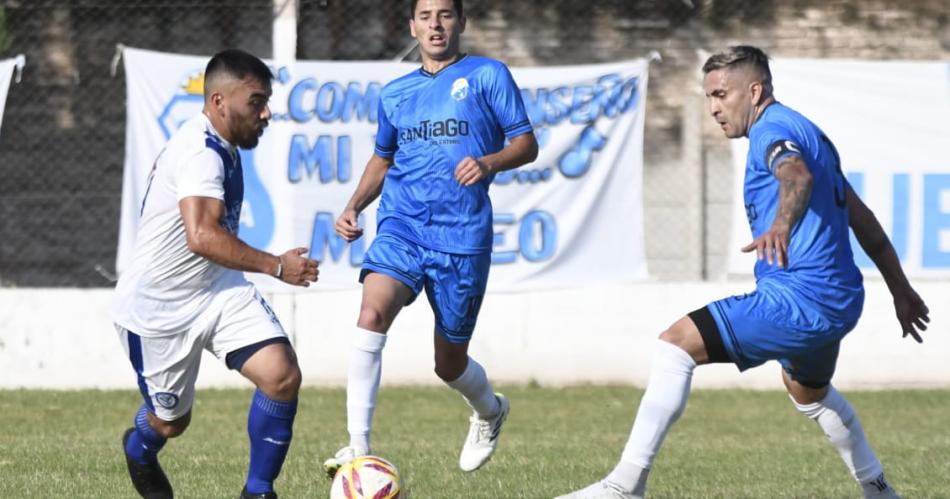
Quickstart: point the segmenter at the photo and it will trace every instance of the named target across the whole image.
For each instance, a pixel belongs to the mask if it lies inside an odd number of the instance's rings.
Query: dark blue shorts
[[[445,253],[423,247],[405,238],[389,233],[383,233],[376,236],[365,256],[360,277],[360,283],[369,272],[378,272],[400,281],[414,292],[413,300],[424,288],[435,317],[436,331],[450,343],[467,343],[471,338],[486,288],[491,258],[490,252],[471,255]]]
[[[761,287],[751,293],[729,297],[711,303],[706,307],[689,314],[701,332],[711,362],[734,362],[741,371],[755,367],[769,360],[778,360],[792,379],[806,386],[821,388],[829,383],[835,371],[840,342],[856,323],[857,319],[844,323],[828,319],[805,299],[796,299],[792,293],[777,291],[768,287]]]

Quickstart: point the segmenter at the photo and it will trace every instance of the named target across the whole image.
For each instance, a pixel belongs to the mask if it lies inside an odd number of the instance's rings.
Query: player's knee
[[[783,372],[783,381],[790,396],[794,402],[800,405],[806,405],[818,403],[824,399],[827,395],[831,384],[818,387],[813,387],[804,385],[792,379],[787,372]]]
[[[174,438],[179,436],[184,433],[187,428],[187,424],[183,426],[166,426],[157,432],[166,438]]]
[[[463,355],[458,355],[451,353],[436,353],[434,372],[443,381],[448,382],[456,380],[464,373],[468,360],[467,354]]]
[[[678,321],[665,330],[659,335],[659,339],[679,347],[685,350],[686,342],[687,337],[683,328],[679,327],[680,322]]]
[[[269,398],[277,400],[291,400],[297,398],[302,380],[302,376],[298,366],[292,365],[279,374],[263,383],[259,387]]]
[[[368,306],[362,306],[360,312],[357,327],[367,330],[380,333],[384,333],[388,330],[390,321],[381,311],[374,307]]]
[[[677,321],[659,335],[660,340],[678,347],[692,357],[699,365],[708,362],[708,357],[702,337],[693,321],[688,317],[684,317]]]
[[[450,382],[459,378],[464,373],[464,367],[459,368],[458,366],[451,365],[442,365],[437,363],[434,369],[434,371],[441,380],[445,382]]]
[[[296,398],[300,388],[302,380],[301,370],[295,364],[289,371],[286,376],[283,377],[278,385],[279,390],[282,395],[285,395],[284,399]]]
[[[183,434],[190,424],[191,418],[191,410],[183,416],[173,421],[166,421],[155,418],[150,420],[150,424],[154,430],[164,438],[174,438]]]

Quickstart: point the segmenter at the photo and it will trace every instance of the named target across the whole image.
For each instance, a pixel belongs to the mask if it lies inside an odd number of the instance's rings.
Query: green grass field
[[[396,463],[413,498],[550,498],[598,479],[612,468],[624,444],[642,391],[623,386],[553,389],[529,387],[501,387],[512,401],[512,412],[502,436],[501,447],[490,464],[470,475],[457,470],[457,454],[467,431],[468,407],[450,390],[444,387],[384,388],[380,393],[374,438],[375,452]],[[693,394],[686,412],[671,432],[651,474],[650,498],[858,498],[858,489],[815,424],[796,412],[783,392],[697,390]],[[134,391],[30,391],[0,391],[0,498],[107,498],[134,497],[120,450],[120,438],[141,401]],[[859,413],[872,444],[885,465],[891,482],[907,498],[950,498],[950,391],[845,392]],[[160,456],[180,498],[236,498],[243,484],[247,460],[246,413],[251,394],[249,390],[199,390],[191,428],[180,438],[170,441]],[[328,497],[329,482],[322,476],[320,463],[345,442],[343,389],[307,389],[302,392],[293,445],[276,488],[283,499]]]

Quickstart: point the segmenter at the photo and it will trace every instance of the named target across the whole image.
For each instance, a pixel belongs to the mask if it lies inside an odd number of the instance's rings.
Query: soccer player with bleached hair
[[[362,304],[352,338],[347,387],[347,426],[351,441],[324,464],[331,476],[345,462],[371,451],[370,434],[381,373],[382,353],[389,329],[398,313],[424,289],[435,317],[434,345],[436,375],[461,395],[473,410],[469,432],[458,462],[462,470],[473,471],[488,461],[497,446],[499,433],[509,411],[508,399],[494,392],[482,366],[467,354],[487,283],[493,236],[491,203],[487,192],[495,174],[534,161],[539,150],[518,88],[506,66],[497,60],[460,53],[460,36],[466,24],[461,0],[412,0],[409,27],[419,46],[423,66],[389,83],[381,92],[375,150],[350,200],[336,222],[336,232],[350,242],[362,235],[357,215],[381,194],[377,217],[377,234],[364,259],[360,279],[363,284]]]
[[[749,137],[750,144],[744,182],[744,204],[754,240],[741,250],[757,254],[755,291],[723,299],[687,314],[659,336],[648,385],[620,461],[607,478],[562,498],[644,498],[649,471],[668,431],[685,409],[695,366],[710,363],[733,363],[742,371],[775,359],[781,363],[784,384],[796,409],[817,423],[855,478],[866,498],[897,498],[867,440],[853,408],[831,383],[842,338],[857,324],[864,302],[863,278],[853,260],[848,227],[880,271],[892,295],[899,325],[904,336],[910,335],[919,342],[929,320],[927,307],[907,280],[892,245],[877,220],[845,180],[836,148],[827,136],[807,118],[778,102],[774,97],[767,54],[755,47],[737,46],[710,57],[704,65],[704,89],[710,113],[728,138]]]
[[[241,498],[277,499],[273,487],[291,442],[301,376],[294,351],[276,315],[242,272],[266,273],[290,285],[307,286],[318,278],[317,262],[305,257],[306,248],[294,248],[278,256],[248,246],[237,237],[244,190],[240,149],[254,149],[271,116],[268,101],[272,93],[270,69],[259,58],[239,50],[224,50],[209,60],[204,75],[204,111],[184,123],[172,136],[152,167],[141,209],[133,260],[116,285],[112,316],[123,347],[135,371],[144,402],[122,440],[128,471],[137,493],[149,499],[173,498],[173,489],[157,458],[168,439],[181,435],[189,425],[202,352],[206,349],[258,386],[249,408],[247,430],[250,441],[250,462]]]

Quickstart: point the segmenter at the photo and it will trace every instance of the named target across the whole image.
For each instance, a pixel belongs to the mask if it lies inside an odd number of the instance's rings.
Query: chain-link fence
[[[114,265],[120,205],[125,129],[125,82],[121,69],[114,78],[110,73],[117,43],[139,48],[191,54],[211,54],[225,47],[238,47],[264,57],[271,57],[273,20],[280,9],[296,6],[298,59],[388,59],[413,57],[408,27],[408,0],[241,0],[0,0],[0,60],[21,53],[28,59],[21,83],[11,86],[0,136],[0,286],[107,286]],[[590,0],[466,0],[468,27],[462,42],[467,51],[497,57],[514,66],[599,62],[642,57],[656,50],[663,59],[651,68],[646,130],[644,183],[648,258],[652,274],[660,278],[687,279],[715,277],[722,272],[729,215],[730,173],[723,140],[704,140],[696,158],[682,151],[684,130],[701,117],[702,102],[696,99],[698,49],[714,50],[738,42],[753,43],[781,56],[935,59],[950,57],[950,22],[946,0]],[[684,176],[700,175],[703,196],[684,200],[677,190]]]

